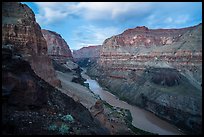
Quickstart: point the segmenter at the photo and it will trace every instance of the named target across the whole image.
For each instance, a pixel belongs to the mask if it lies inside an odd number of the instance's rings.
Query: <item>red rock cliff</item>
[[[71,50],[70,50],[68,45],[65,40],[60,36],[62,35],[60,35],[55,32],[48,30],[44,30],[43,28],[42,33],[47,43],[48,49],[48,54],[51,58],[56,60],[62,63],[65,63],[67,59],[71,59],[72,60],[73,58],[71,52]]]
[[[179,29],[149,29],[143,26],[141,27],[137,27],[133,29],[129,29],[118,35],[107,39],[103,43],[100,55],[99,66],[110,69],[123,71],[124,70],[136,70],[141,72],[147,67],[160,67],[175,68],[183,73],[196,85],[200,85],[202,81],[202,76],[200,75],[202,72],[202,24],[191,27]]]
[[[47,82],[54,86],[60,86],[60,82],[57,78],[56,80],[56,75],[52,65],[51,60],[47,55],[47,45],[45,40],[41,32],[41,29],[37,22],[36,22],[34,13],[33,12],[27,5],[19,3],[13,2],[5,2],[2,6],[2,48],[5,47],[10,47],[13,49],[15,53],[21,56],[26,60],[30,62],[31,66],[35,73]]]

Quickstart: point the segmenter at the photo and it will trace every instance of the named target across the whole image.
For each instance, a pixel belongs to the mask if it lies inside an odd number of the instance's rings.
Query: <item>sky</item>
[[[202,23],[202,2],[20,2],[28,5],[32,9],[35,14],[36,20],[38,22],[42,29],[50,30],[59,33],[69,46],[71,50],[76,50],[81,48],[85,46],[95,45],[99,45],[103,44],[104,40],[114,35],[117,35],[123,32],[127,29],[134,28],[138,26],[145,26],[150,29],[167,28],[181,28],[193,26]]]

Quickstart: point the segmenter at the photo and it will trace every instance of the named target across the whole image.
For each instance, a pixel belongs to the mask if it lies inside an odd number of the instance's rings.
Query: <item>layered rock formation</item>
[[[109,89],[113,93],[117,95],[122,99],[132,104],[140,106],[173,123],[186,131],[190,134],[202,133],[202,91],[201,92],[202,77],[202,24],[199,25],[187,28],[179,29],[157,29],[153,30],[143,26],[127,30],[120,34],[112,37],[105,40],[101,48],[99,61],[97,65],[93,65],[88,71],[89,75],[98,77],[99,83]]]
[[[53,65],[55,70],[60,71],[66,73],[73,73],[75,76],[72,81],[78,83],[82,85],[84,85],[85,78],[84,80],[81,76],[81,70],[79,66],[74,61],[71,52],[67,43],[61,36],[61,35],[55,32],[48,30],[44,30],[43,28],[42,33],[47,43],[48,47],[48,55],[52,60]]]
[[[111,69],[131,70],[140,71],[142,72],[145,68],[150,66],[155,67],[160,67],[175,68],[183,73],[187,77],[192,81],[199,86],[201,85],[202,76],[200,75],[202,66],[202,24],[196,26],[187,28],[179,29],[162,29],[152,30],[145,27],[137,27],[134,29],[130,29],[125,31],[121,34],[110,38],[106,40],[103,44],[102,49],[100,55],[100,59],[99,66]]]
[[[17,56],[21,56],[26,60],[30,62],[32,68],[35,72],[36,74],[42,78],[47,82],[54,86],[58,86],[60,85],[60,81],[56,79],[56,75],[52,65],[51,59],[47,56],[47,45],[45,40],[41,32],[41,29],[37,22],[36,22],[34,13],[33,12],[27,5],[19,3],[11,2],[5,2],[2,6],[2,48],[7,47],[11,47],[14,52]]]
[[[71,52],[71,50],[70,50],[68,45],[64,39],[62,38],[60,34],[58,34],[55,32],[48,30],[46,30],[42,29],[42,33],[47,43],[48,49],[48,54],[50,57],[51,58],[55,60],[60,63],[66,63],[67,60],[72,60],[73,58]]]
[[[73,51],[73,55],[74,61],[78,63],[81,67],[85,67],[89,66],[94,63],[96,63],[100,55],[100,51],[101,45],[96,45],[98,46],[92,46],[84,47],[78,50],[75,50]]]

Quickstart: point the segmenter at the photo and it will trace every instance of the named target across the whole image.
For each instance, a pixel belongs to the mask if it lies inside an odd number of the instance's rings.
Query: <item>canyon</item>
[[[3,127],[1,132],[5,135],[88,135],[127,134],[139,134],[130,130],[126,124],[127,114],[128,112],[124,110],[119,120],[120,124],[112,123],[107,119],[114,118],[120,114],[117,110],[107,107],[106,103],[102,101],[86,87],[84,83],[85,79],[81,75],[81,69],[73,60],[72,54],[67,43],[58,33],[48,30],[42,30],[36,21],[33,11],[25,4],[10,2],[4,2],[2,8],[3,8],[2,35],[2,56],[3,60],[2,67],[2,100],[2,121]],[[90,102],[87,107],[86,102]],[[62,77],[66,74],[66,78]],[[115,113],[113,114],[109,115],[109,113]]]
[[[131,104],[139,106],[176,125],[180,128],[183,129],[189,133],[201,133],[202,113],[202,74],[202,49],[202,24],[200,24],[195,26],[181,29],[149,29],[145,26],[137,27],[133,29],[129,29],[118,35],[112,37],[105,40],[100,51],[100,56],[97,62],[87,69],[88,75],[98,80],[99,83],[121,99],[126,101]]]
[[[2,6],[2,97],[2,125],[3,123],[2,133],[6,135],[83,135],[134,135],[169,134],[202,134],[202,128],[202,23],[191,27],[176,29],[150,29],[144,26],[139,26],[135,28],[125,30],[124,32],[106,39],[102,45],[87,46],[80,49],[71,51],[69,45],[60,34],[51,30],[41,29],[40,25],[36,22],[35,13],[26,5],[19,2],[4,2]]]

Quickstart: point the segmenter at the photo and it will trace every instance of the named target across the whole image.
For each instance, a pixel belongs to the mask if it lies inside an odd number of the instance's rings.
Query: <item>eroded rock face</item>
[[[134,70],[142,72],[146,67],[160,67],[175,68],[183,73],[187,77],[193,81],[199,86],[201,85],[202,81],[202,76],[200,75],[202,67],[202,24],[192,27],[180,29],[162,29],[152,30],[145,27],[137,27],[134,29],[130,29],[125,31],[121,34],[110,38],[105,40],[101,49],[100,56],[99,65],[102,67],[112,69],[119,69],[122,71],[130,70]]]
[[[58,86],[60,85],[60,81],[56,79],[56,75],[53,68],[51,61],[47,55],[47,45],[45,40],[41,32],[41,29],[37,22],[36,22],[34,13],[33,12],[27,5],[19,3],[13,2],[5,2],[2,6],[2,47],[7,47],[11,46],[14,51],[14,53],[19,55],[20,56],[21,56],[26,60],[30,62],[32,68],[35,72],[38,75],[42,78],[47,82],[54,86]]]
[[[140,106],[173,123],[186,131],[189,131],[188,134],[198,134],[202,132],[202,90],[201,91],[202,76],[202,24],[192,27],[180,29],[162,29],[152,30],[145,27],[138,27],[124,31],[123,33],[112,37],[105,40],[101,48],[98,64],[92,66],[86,71],[90,76],[97,77],[100,84],[108,89],[122,99],[132,104]]]
[[[47,43],[48,49],[48,55],[53,59],[61,63],[65,63],[67,60],[68,59],[72,60],[73,58],[71,52],[71,50],[70,50],[68,45],[64,39],[62,38],[60,34],[58,34],[55,32],[48,30],[43,29],[42,32],[43,35]]]
[[[55,32],[48,30],[44,30],[43,28],[42,33],[47,43],[48,47],[48,55],[52,60],[54,67],[54,69],[59,71],[66,72],[76,71],[79,67],[73,60],[73,58],[71,52],[67,43],[61,36],[61,35]]]
[[[78,63],[81,67],[85,67],[89,66],[94,63],[96,63],[100,55],[100,51],[101,45],[96,45],[98,46],[92,46],[84,47],[78,50],[75,50],[73,51],[73,55],[74,61]]]

